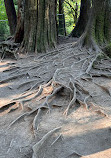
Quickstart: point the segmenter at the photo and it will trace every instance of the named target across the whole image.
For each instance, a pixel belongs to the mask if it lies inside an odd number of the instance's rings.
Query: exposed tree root
[[[77,156],[79,158],[83,156],[83,155],[80,154],[74,151],[73,153],[66,157],[66,158],[70,158],[72,156]]]
[[[51,145],[52,146],[57,142],[60,140],[63,140],[63,137],[61,133],[54,141]]]
[[[34,135],[36,138],[37,131],[38,129],[39,119],[42,112],[42,111],[41,107],[39,110],[38,108],[37,115],[34,117],[33,124]]]
[[[76,83],[72,83],[73,87],[73,97],[67,108],[64,113],[66,115],[68,115],[69,110],[71,107],[72,106],[75,104],[76,98],[76,92],[77,92],[75,84]]]
[[[76,86],[80,88],[80,90],[84,91],[82,92],[88,95],[91,95],[88,93],[90,92],[86,90],[79,82],[75,82],[75,84],[78,85]]]
[[[82,101],[79,99],[77,99],[77,100],[81,106],[83,106],[87,111],[88,109],[88,104],[86,102],[87,98],[89,98],[89,96],[85,98],[84,101]]]
[[[90,104],[89,110],[90,110],[92,106],[93,111],[100,115],[100,116],[109,118],[108,115],[103,111],[106,109],[104,109],[98,105],[97,105],[92,102],[88,103]]]
[[[107,91],[105,92],[111,96],[111,93],[109,88],[107,87],[94,82],[95,84],[105,91]]]
[[[27,73],[20,73],[22,74],[15,75],[8,78],[0,81],[0,84],[7,82],[11,80],[15,79],[25,76],[29,75],[28,76],[30,75]]]
[[[22,88],[20,87],[26,86],[26,85],[34,82],[38,80],[35,79],[33,80],[31,80],[23,83],[18,86],[17,89]]]
[[[23,108],[23,106],[21,102],[10,102],[10,103],[3,105],[0,107],[0,116],[4,115],[11,112],[12,111],[16,110],[17,109],[21,106],[22,110]]]
[[[56,128],[50,131],[45,135],[43,137],[40,141],[33,146],[33,154],[32,158],[38,158],[39,156],[38,157],[40,149],[42,149],[42,146],[47,142],[45,141],[49,141],[48,140],[53,134],[61,129],[61,127],[57,128]]]
[[[46,97],[46,101],[43,103],[46,104],[49,108],[49,105],[48,100],[52,98],[54,96],[56,96],[54,95],[58,93],[64,88],[61,86],[57,88],[53,91],[54,92]]]
[[[18,59],[18,55],[17,52],[20,45],[19,43],[14,43],[13,41],[9,40],[8,41],[4,41],[0,43],[0,48],[3,48],[1,49],[2,51],[1,59],[3,60],[6,56],[10,57],[11,55],[16,59]]]
[[[92,84],[90,89],[89,85],[94,82],[94,77],[102,77],[111,78],[110,63],[101,69],[99,73],[97,69],[94,69],[95,64],[98,68],[105,60],[98,62],[98,58],[102,52],[94,52],[92,55],[90,51],[85,50],[77,54],[78,48],[71,48],[71,44],[65,46],[64,46],[46,54],[43,54],[38,57],[31,58],[31,62],[23,64],[22,61],[18,64],[14,63],[13,64],[9,63],[3,66],[5,70],[3,70],[3,76],[1,76],[0,87],[5,86],[5,83],[9,82],[13,85],[7,85],[11,89],[8,91],[19,90],[21,95],[20,94],[18,98],[14,98],[10,103],[14,103],[18,102],[19,107],[21,103],[22,110],[25,106],[30,108],[30,111],[26,112],[22,111],[22,114],[11,122],[7,130],[15,125],[15,124],[25,120],[25,117],[33,116],[34,118],[32,126],[33,126],[34,135],[36,138],[38,130],[38,126],[40,122],[40,119],[43,113],[43,109],[45,109],[49,112],[54,109],[51,107],[63,107],[58,110],[64,110],[64,115],[68,115],[72,107],[77,105],[75,104],[78,103],[83,107],[90,112],[94,112],[98,115],[108,118],[108,116],[105,111],[102,107],[91,102],[93,100],[94,94],[98,95],[95,86],[99,86],[102,90],[106,91],[108,98],[111,93],[107,86],[98,85],[96,82],[94,88]],[[45,135],[38,143],[33,146],[33,158],[40,157],[39,154],[43,147],[50,137],[54,133],[61,128],[56,128]],[[54,145],[57,142],[62,140],[62,135],[60,134],[52,143],[50,147]],[[79,153],[74,152],[67,157],[83,157]],[[65,104],[58,105],[61,104],[55,101],[53,105],[53,100],[58,97],[61,101],[62,98]],[[20,80],[22,77],[26,78],[26,83]],[[20,85],[15,86],[17,80],[19,80]],[[28,90],[24,90],[24,87],[28,87]],[[67,102],[67,108],[62,105],[66,105]],[[9,107],[8,111],[9,113],[11,109]],[[6,70],[6,66],[9,68]],[[23,103],[28,102],[25,104]],[[66,50],[67,51],[61,51]],[[2,65],[1,68],[2,71]],[[108,70],[107,68],[108,65]],[[8,109],[8,105],[7,106]]]
[[[86,71],[87,75],[89,73],[94,63],[97,59],[100,54],[97,54],[92,60],[89,64],[89,65]]]
[[[21,101],[24,103],[32,100],[41,95],[41,94],[43,90],[42,86],[41,85],[37,93],[38,94],[36,94],[32,97],[28,99],[22,99]]]
[[[22,120],[24,121],[24,117],[27,116],[29,116],[33,114],[37,111],[39,111],[37,110],[41,108],[48,109],[48,107],[40,105],[41,106],[39,106],[31,111],[29,112],[27,112],[21,115],[13,121],[12,122],[8,127],[8,129],[14,125],[16,123]]]

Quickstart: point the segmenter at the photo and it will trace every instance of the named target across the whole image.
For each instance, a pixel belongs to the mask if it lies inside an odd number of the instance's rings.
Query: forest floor
[[[101,57],[100,55],[97,59],[97,53],[85,48],[79,48],[73,44],[78,40],[76,39],[59,38],[59,43],[55,49],[45,54],[37,54],[39,55],[31,54],[19,55],[19,59],[17,60],[5,58],[0,62],[0,158],[74,158],[111,158],[111,59]]]

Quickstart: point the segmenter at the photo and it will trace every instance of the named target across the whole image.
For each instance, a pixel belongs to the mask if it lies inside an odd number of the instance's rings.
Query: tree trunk
[[[12,36],[14,33],[15,33],[17,21],[16,13],[14,5],[13,0],[4,0],[6,11],[7,15],[10,28],[10,32]]]
[[[17,25],[15,35],[14,41],[17,43],[21,43],[23,41],[24,35],[24,5],[23,0],[18,0],[18,7],[17,20]]]
[[[58,27],[59,34],[64,35],[66,35],[65,26],[65,21],[64,10],[63,6],[64,2],[64,0],[59,0],[59,29]]]
[[[100,51],[100,48],[104,50],[105,49],[109,50],[108,49],[109,46],[111,48],[111,1],[109,0],[103,1],[105,0],[94,0],[92,4],[92,10],[90,18],[88,24],[86,28],[86,30],[82,38],[81,39],[82,45],[88,45],[86,46],[91,47],[97,51]],[[110,50],[111,53],[111,49]]]
[[[55,46],[57,38],[56,21],[56,5],[57,1],[55,0],[27,0],[29,1],[25,1],[24,22],[24,40],[23,38],[24,48],[27,50],[25,51],[36,52],[44,52],[49,48],[47,47],[51,47]]]
[[[81,2],[80,15],[77,23],[76,26],[73,30],[69,36],[76,37],[80,37],[83,33],[84,32],[87,25],[90,13],[91,1],[89,0],[81,0]]]

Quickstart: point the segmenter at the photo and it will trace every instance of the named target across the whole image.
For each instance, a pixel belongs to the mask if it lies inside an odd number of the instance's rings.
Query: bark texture
[[[24,24],[24,39],[23,44],[24,42],[24,47],[27,51],[34,52],[45,52],[48,48],[49,47],[55,46],[55,45],[57,38],[56,21],[56,0],[28,0],[30,1],[25,1]]]
[[[17,21],[17,25],[15,35],[15,39],[14,39],[16,43],[21,43],[23,41],[24,35],[24,1],[22,0],[18,0],[18,8]]]
[[[82,45],[87,45],[88,47],[92,47],[94,49],[98,51],[98,46],[102,49],[107,48],[108,51],[108,48],[106,47],[110,46],[111,40],[111,1],[109,0],[103,1],[105,0],[94,0],[92,3],[92,9],[90,18],[84,34],[81,41],[82,41]]]
[[[12,36],[14,33],[15,33],[17,21],[16,13],[14,5],[13,0],[4,0],[6,11],[7,15],[10,28],[10,32]]]
[[[76,37],[80,37],[85,30],[85,29],[87,25],[90,13],[91,1],[89,0],[81,0],[81,2],[80,15],[77,23],[75,28],[73,30],[69,36]]]

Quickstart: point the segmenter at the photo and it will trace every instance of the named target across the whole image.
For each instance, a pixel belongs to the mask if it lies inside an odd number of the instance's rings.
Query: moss
[[[96,19],[95,30],[95,34],[97,43],[101,45],[104,41],[104,10],[103,13],[102,13],[98,15],[97,15]]]
[[[111,43],[109,44],[103,49],[107,56],[109,56],[111,59]]]

